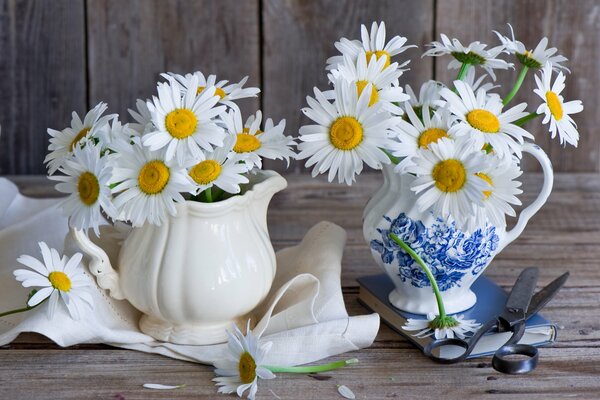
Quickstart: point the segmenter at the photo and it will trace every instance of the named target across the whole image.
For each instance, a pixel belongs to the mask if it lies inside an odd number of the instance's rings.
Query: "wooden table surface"
[[[359,399],[466,398],[516,398],[521,399],[600,398],[600,176],[593,174],[559,174],[549,201],[531,221],[522,235],[496,258],[486,273],[504,287],[510,287],[523,267],[540,266],[540,287],[565,271],[571,271],[571,277],[558,295],[544,310],[544,315],[559,325],[558,340],[550,347],[540,349],[540,364],[532,374],[521,376],[502,375],[491,368],[490,357],[469,360],[458,365],[444,366],[431,362],[399,335],[383,324],[374,344],[369,348],[333,358],[357,357],[361,363],[328,374],[329,380],[317,380],[306,375],[280,375],[276,380],[259,382],[258,399],[341,399],[335,386],[343,384],[351,388]],[[23,334],[13,343],[0,349],[0,399],[176,399],[235,398],[216,394],[211,367],[102,345],[77,346],[61,349],[40,335]],[[348,240],[344,256],[342,280],[347,308],[351,315],[368,313],[357,301],[357,277],[379,272],[362,237],[361,221],[362,211],[369,196],[380,185],[380,175],[362,175],[355,186],[349,188],[298,175],[288,176],[289,188],[275,197],[269,211],[270,235],[277,249],[295,244],[312,225],[324,219],[337,223],[348,231]],[[35,197],[52,194],[51,186],[42,179],[34,177],[13,178],[25,193]],[[540,185],[541,175],[529,174],[525,178],[526,193],[523,198],[525,203],[530,202]],[[143,389],[141,384],[147,383],[186,384],[185,388],[166,392]]]

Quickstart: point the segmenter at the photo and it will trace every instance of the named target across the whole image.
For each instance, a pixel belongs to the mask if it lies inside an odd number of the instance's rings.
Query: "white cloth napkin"
[[[273,345],[264,362],[268,365],[297,365],[316,361],[334,355],[371,346],[379,329],[379,318],[377,314],[349,317],[345,308],[340,285],[341,262],[346,236],[344,229],[330,222],[320,222],[309,231],[299,245],[281,250],[277,254],[277,272],[272,289],[265,302],[253,312],[252,320],[258,322],[254,329],[264,342],[271,341]],[[104,343],[119,347],[163,355],[174,358],[203,363],[211,363],[226,352],[226,345],[198,346],[182,345],[160,342],[141,332],[138,327],[140,313],[127,302],[114,300],[95,284],[94,278],[87,274],[93,285],[94,311],[78,321],[72,320],[65,307],[59,307],[52,320],[48,319],[44,304],[28,312],[0,318],[0,346],[9,343],[22,332],[36,332],[46,336],[62,347],[83,343]],[[22,196],[15,185],[6,179],[0,178],[0,312],[23,307],[29,291],[13,278],[12,270],[23,267],[16,262],[17,257],[25,253],[40,258],[38,242],[45,241],[51,247],[61,250],[66,237],[65,253],[69,255],[77,250],[68,236],[67,221],[57,206],[59,199],[33,199]],[[112,227],[104,227],[100,242],[109,255],[118,255],[118,235]]]

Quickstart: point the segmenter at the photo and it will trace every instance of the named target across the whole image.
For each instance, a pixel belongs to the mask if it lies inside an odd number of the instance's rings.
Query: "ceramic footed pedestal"
[[[140,321],[140,330],[159,340],[173,343],[201,345],[225,342],[227,328],[251,311],[265,298],[271,287],[276,270],[275,254],[269,238],[266,217],[268,205],[273,195],[287,186],[286,180],[274,171],[262,171],[252,177],[249,189],[242,194],[216,203],[185,202],[177,204],[177,214],[160,226],[147,224],[139,228],[132,229],[122,245],[118,258],[118,266],[113,267],[106,252],[92,242],[84,232],[72,229],[71,233],[80,248],[90,259],[89,268],[101,288],[108,290],[111,296],[117,299],[126,299],[135,307],[144,313]]]
[[[415,261],[389,237],[390,231],[397,235],[423,258],[435,277],[443,298],[446,312],[457,313],[472,307],[476,301],[476,296],[470,289],[471,285],[483,272],[498,253],[521,234],[527,223],[546,201],[552,189],[553,173],[550,159],[537,145],[526,143],[522,151],[533,155],[541,164],[544,174],[544,184],[536,200],[519,214],[517,222],[511,230],[489,224],[473,232],[463,232],[453,224],[435,218],[430,212],[419,212],[416,203],[416,194],[409,188],[416,177],[409,174],[394,173],[394,166],[384,166],[384,183],[367,204],[363,216],[363,233],[375,260],[388,273],[396,288],[389,295],[390,303],[399,309],[416,314],[438,313],[437,304],[429,281]]]

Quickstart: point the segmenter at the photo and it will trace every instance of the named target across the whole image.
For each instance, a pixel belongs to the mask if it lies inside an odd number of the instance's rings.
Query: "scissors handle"
[[[495,353],[492,360],[492,365],[494,369],[500,372],[510,374],[523,374],[531,372],[536,368],[538,361],[538,349],[532,345],[522,344],[517,344],[524,334],[525,328],[525,322],[523,321],[513,327],[514,331],[510,339],[501,347]],[[508,358],[515,355],[527,358],[518,360]]]

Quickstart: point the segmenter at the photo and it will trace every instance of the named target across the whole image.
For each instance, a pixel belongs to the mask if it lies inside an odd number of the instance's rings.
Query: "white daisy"
[[[195,188],[185,168],[176,163],[175,159],[168,161],[164,161],[164,152],[152,152],[146,147],[141,145],[138,140],[134,140],[134,144],[120,150],[113,160],[113,175],[110,183],[114,184],[113,193],[118,193],[113,202],[119,211],[119,220],[131,221],[133,227],[141,226],[146,222],[156,225],[161,225],[168,215],[176,215],[175,202],[181,202],[185,201],[181,193],[195,193]]]
[[[115,152],[124,146],[129,145],[132,139],[132,138],[141,136],[140,135],[137,130],[131,128],[130,124],[122,124],[117,117],[114,117],[107,127],[99,135],[99,144],[103,151],[108,150]]]
[[[223,145],[224,131],[212,121],[226,110],[225,106],[215,106],[219,100],[214,87],[209,87],[198,96],[192,91],[188,91],[182,97],[182,88],[178,82],[172,79],[169,83],[158,83],[158,97],[153,97],[153,102],[148,102],[147,106],[152,116],[153,130],[142,136],[142,143],[153,151],[166,148],[165,158],[167,162],[176,157],[179,164],[183,165],[190,158],[195,159],[199,157],[203,149],[211,152],[214,146],[219,146]],[[193,76],[190,85],[196,84],[198,78]]]
[[[214,362],[215,372],[219,376],[213,379],[219,387],[218,392],[228,394],[235,393],[241,398],[245,391],[249,389],[248,399],[253,400],[257,392],[257,384],[258,378],[263,379],[272,379],[276,376],[269,370],[261,365],[264,358],[272,346],[271,342],[260,344],[258,339],[249,328],[249,321],[246,336],[234,325],[234,332],[227,331],[228,339],[228,352],[225,358]]]
[[[136,104],[137,111],[132,109],[128,109],[129,114],[133,117],[136,122],[129,124],[130,128],[136,131],[140,135],[144,134],[153,130],[152,121],[152,115],[148,107],[147,103],[151,102],[151,100],[147,100],[137,99]]]
[[[471,87],[474,92],[477,92],[478,89],[482,89],[486,91],[489,95],[500,96],[496,93],[488,93],[492,90],[501,86],[499,85],[495,85],[491,82],[484,82],[488,78],[488,74],[483,74],[478,78],[476,80],[475,68],[469,68],[463,79],[464,82]]]
[[[183,75],[171,73],[165,74],[161,74],[164,78],[170,79],[175,78],[183,87],[186,92],[190,88],[199,96],[206,88],[215,87],[215,94],[220,98],[219,102],[233,108],[239,108],[233,101],[245,98],[255,97],[260,93],[260,89],[255,87],[243,87],[248,80],[248,76],[244,77],[240,82],[228,84],[228,80],[223,80],[217,81],[216,75],[209,75],[206,77],[201,71],[197,71],[192,74],[187,74]],[[193,77],[197,77],[197,81],[192,80]]]
[[[516,196],[522,193],[521,187],[521,182],[515,180],[523,174],[517,162],[512,158],[502,159],[492,153],[485,156],[486,161],[483,169],[475,174],[488,183],[489,187],[484,193],[483,206],[475,206],[475,217],[470,221],[468,229],[472,232],[479,228],[485,227],[486,223],[488,222],[497,227],[506,228],[506,220],[505,215],[516,216],[515,211],[511,205],[521,205],[522,203]]]
[[[116,217],[117,212],[111,200],[111,191],[108,185],[113,169],[106,163],[110,156],[100,157],[100,146],[89,143],[83,148],[75,146],[73,156],[65,160],[64,164],[59,169],[64,175],[49,176],[50,180],[60,181],[55,187],[59,192],[70,194],[60,203],[65,215],[69,217],[69,225],[80,230],[86,230],[92,228],[99,237],[99,227],[102,217],[101,211],[104,210],[109,217]]]
[[[576,100],[565,102],[561,93],[565,86],[565,77],[561,70],[553,84],[551,83],[552,71],[551,63],[547,63],[541,71],[541,77],[535,76],[537,88],[533,91],[545,101],[538,108],[536,112],[539,114],[545,114],[542,124],[550,123],[550,127],[551,137],[554,138],[558,134],[561,145],[567,143],[577,147],[579,135],[576,124],[570,115],[583,111],[583,105],[580,100]]]
[[[476,144],[482,148],[490,144],[500,157],[509,156],[514,153],[521,157],[521,148],[525,138],[533,139],[533,136],[522,128],[511,123],[527,115],[525,111],[527,104],[522,103],[502,113],[502,100],[497,96],[489,96],[485,90],[480,88],[475,95],[471,87],[463,81],[455,81],[454,85],[459,95],[447,88],[442,89],[440,94],[448,103],[448,108],[458,119],[457,123],[450,128],[450,134],[458,137],[465,136],[476,140]]]
[[[463,63],[481,66],[495,81],[496,77],[493,69],[509,69],[514,65],[496,57],[505,50],[503,45],[498,46],[490,49],[486,49],[487,45],[477,41],[471,43],[467,46],[462,45],[460,41],[455,38],[451,41],[445,34],[441,34],[441,42],[435,41],[430,44],[431,48],[424,53],[423,56],[439,56],[449,54],[455,58],[448,65],[448,69],[459,69]]]
[[[48,318],[52,320],[60,299],[63,302],[72,318],[78,320],[93,308],[93,300],[91,294],[87,291],[91,281],[85,276],[81,262],[83,254],[77,253],[70,257],[65,256],[61,257],[55,249],[50,249],[45,242],[38,242],[42,254],[43,262],[29,255],[22,255],[16,260],[21,264],[32,269],[18,269],[14,271],[14,276],[25,287],[41,287],[28,301],[28,307],[34,307],[49,298],[48,313]]]
[[[547,48],[548,42],[548,38],[544,37],[533,50],[527,50],[526,46],[521,42],[516,40],[512,26],[508,23],[511,33],[512,39],[502,35],[498,32],[494,31],[503,45],[510,54],[515,54],[520,63],[530,68],[539,69],[543,67],[547,62],[551,63],[554,70],[558,70],[563,69],[569,72],[569,70],[564,66],[559,64],[568,60],[567,58],[561,55],[556,55],[557,48]]]
[[[377,59],[383,58],[386,60],[384,66],[386,67],[391,64],[391,57],[395,56],[414,46],[415,45],[403,46],[407,42],[407,38],[399,36],[394,36],[390,41],[386,43],[386,34],[385,23],[381,22],[378,26],[377,22],[373,22],[371,28],[370,35],[365,25],[361,25],[361,41],[342,38],[333,45],[340,51],[341,55],[330,57],[327,61],[327,69],[336,69],[339,65],[343,64],[343,56],[349,56],[354,62],[360,56],[364,54],[369,62],[374,54]],[[401,68],[408,64],[408,61],[398,66]]]
[[[106,103],[101,102],[88,112],[82,121],[76,112],[72,112],[71,126],[59,131],[52,129],[48,129],[48,133],[51,137],[48,149],[50,152],[45,158],[44,163],[47,163],[48,171],[50,175],[54,174],[68,157],[72,154],[74,148],[86,142],[88,138],[93,137],[97,138],[99,133],[106,128],[109,120],[117,115],[116,114],[101,116],[107,109]]]
[[[473,320],[465,320],[463,315],[453,316],[457,324],[456,326],[441,328],[432,328],[431,323],[436,317],[436,315],[432,313],[428,313],[426,319],[409,318],[404,326],[402,326],[402,329],[408,331],[420,331],[412,335],[418,338],[422,338],[434,335],[435,339],[454,338],[455,336],[461,339],[464,339],[468,333],[474,333],[482,325]]]
[[[264,131],[261,130],[262,114],[260,110],[248,118],[245,125],[242,122],[241,112],[237,109],[232,109],[222,116],[222,121],[228,134],[235,136],[236,140],[232,151],[239,155],[240,159],[251,165],[262,168],[262,158],[286,160],[289,166],[290,158],[295,158],[295,154],[291,147],[295,145],[295,141],[290,137],[283,134],[285,127],[285,120],[280,121],[276,126],[270,118],[265,121]]]
[[[393,155],[397,157],[404,158],[395,168],[396,172],[403,173],[409,165],[414,165],[412,157],[416,155],[420,149],[427,149],[431,143],[436,143],[440,138],[449,137],[448,131],[451,125],[450,115],[447,109],[437,109],[431,117],[430,109],[427,104],[422,109],[422,116],[417,115],[410,104],[406,104],[406,115],[410,122],[400,120],[396,126],[392,127],[392,131],[396,134],[399,144],[391,150]]]
[[[416,174],[416,178],[411,186],[411,190],[417,193],[417,208],[422,212],[431,209],[435,215],[446,219],[450,217],[460,225],[465,222],[467,218],[474,214],[473,203],[483,207],[484,191],[489,189],[488,183],[475,174],[484,169],[485,161],[482,151],[476,149],[472,140],[462,140],[454,141],[448,138],[441,138],[435,143],[430,143],[427,150],[420,150],[417,156],[412,158],[414,165],[407,167],[407,172]]]
[[[445,86],[441,83],[434,80],[429,80],[422,84],[419,92],[419,96],[417,96],[409,84],[405,85],[405,93],[410,96],[408,101],[418,115],[420,115],[421,109],[424,104],[427,104],[439,107],[443,105],[444,101],[440,97],[439,92]]]
[[[249,181],[247,177],[243,175],[251,169],[252,165],[247,163],[240,162],[240,159],[232,151],[236,139],[234,135],[230,135],[225,140],[224,146],[216,149],[213,153],[203,153],[202,157],[194,161],[192,165],[188,169],[188,173],[197,186],[199,194],[214,185],[228,193],[236,194],[240,192],[240,184],[248,183]]]
[[[372,83],[372,88],[370,96],[369,107],[379,101],[383,104],[382,108],[397,115],[402,114],[402,109],[394,103],[407,101],[410,97],[404,93],[402,87],[398,87],[398,78],[403,72],[397,68],[397,62],[385,68],[385,58],[373,58],[367,63],[366,57],[361,56],[355,61],[351,60],[349,56],[344,56],[344,63],[337,69],[332,71],[329,77],[331,82],[335,82],[341,78],[356,85],[359,96],[368,84]],[[330,99],[334,97],[334,90],[323,93]]]
[[[312,176],[329,171],[328,178],[330,182],[337,176],[340,183],[345,181],[349,186],[363,169],[363,162],[375,169],[381,169],[382,165],[390,162],[389,157],[380,149],[393,147],[394,142],[390,137],[389,129],[397,123],[400,117],[391,117],[387,112],[381,111],[379,102],[369,107],[371,84],[367,85],[360,96],[357,95],[356,85],[340,79],[335,85],[335,98],[332,105],[324,96],[322,92],[315,88],[315,98],[307,96],[308,107],[302,109],[303,113],[317,124],[300,127],[300,139],[298,159],[307,159],[306,167],[314,166]]]

